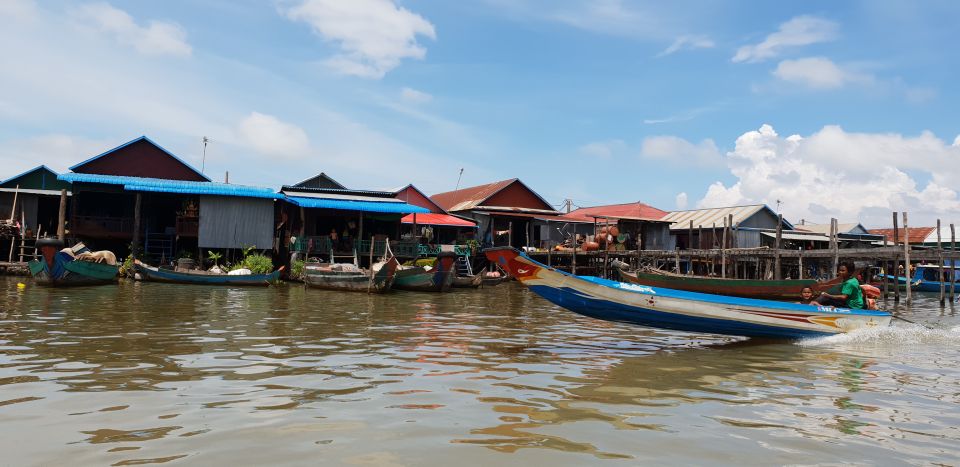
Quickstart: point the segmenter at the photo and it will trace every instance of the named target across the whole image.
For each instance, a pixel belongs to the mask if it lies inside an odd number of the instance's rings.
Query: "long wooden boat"
[[[430,269],[420,266],[401,266],[397,269],[393,287],[402,290],[428,292],[444,292],[449,291],[453,284],[456,274],[455,267],[456,255],[451,252],[441,252],[438,256],[434,266]]]
[[[452,285],[455,288],[477,288],[481,286],[484,275],[486,271],[486,267],[479,272],[473,275],[457,276],[454,279]]]
[[[365,269],[349,270],[337,270],[335,266],[327,263],[307,263],[304,268],[304,283],[309,287],[332,290],[365,292],[374,293],[384,293],[391,290],[396,276],[396,272],[399,264],[394,256],[387,261],[374,264],[372,270]]]
[[[52,266],[45,260],[30,261],[28,265],[30,272],[37,284],[45,286],[77,286],[110,284],[116,282],[120,266],[88,261],[77,260],[65,253],[58,252],[55,257]]]
[[[630,323],[651,327],[693,332],[755,337],[780,338],[799,338],[837,334],[863,328],[889,325],[892,316],[887,312],[874,310],[857,310],[715,295],[660,288],[613,281],[589,276],[575,276],[538,263],[514,248],[505,247],[484,250],[488,259],[495,262],[533,292],[550,301],[573,312],[598,319]]]
[[[134,265],[135,270],[143,281],[200,285],[254,286],[267,286],[278,282],[283,267],[268,274],[233,275],[203,271],[180,271],[172,269],[152,267],[137,261]]]
[[[814,280],[759,280],[722,278],[682,275],[652,270],[629,272],[616,268],[620,281],[634,284],[694,292],[769,300],[799,300],[801,289],[805,287],[811,287],[815,293],[821,291],[826,291],[840,284],[839,278],[821,282]]]
[[[951,279],[954,281],[954,288],[960,288],[960,269],[952,266],[948,266],[944,267],[936,264],[921,264],[913,266],[913,274],[910,282],[911,290],[927,292],[939,292],[942,283],[946,291],[950,291]],[[906,278],[902,276],[882,275],[881,277],[896,283],[903,288],[907,282]]]

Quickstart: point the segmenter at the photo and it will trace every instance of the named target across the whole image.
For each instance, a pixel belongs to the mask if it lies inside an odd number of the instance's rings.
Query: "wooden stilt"
[[[140,256],[140,242],[141,220],[142,193],[137,192],[135,196],[134,217],[134,223],[131,243],[132,247],[131,255],[137,260]]]
[[[912,277],[910,273],[910,246],[909,239],[908,216],[908,212],[902,212],[904,236],[904,253],[905,275],[907,279],[906,296],[906,303],[908,307],[912,304],[912,296],[911,283]]]
[[[780,248],[781,250],[782,230],[782,222],[783,224],[782,214],[778,214],[778,221],[776,229],[775,248],[774,280],[781,280],[781,255]]]
[[[938,263],[940,267],[939,282],[939,304],[942,309],[945,305],[945,289],[946,267],[944,260],[941,237],[941,220],[937,218],[937,223],[936,227],[937,231],[937,239]]]
[[[951,248],[950,246],[952,261],[951,259],[951,264],[950,299],[951,306],[953,306],[955,298],[955,288],[957,280],[957,261],[955,253],[956,245],[955,232],[955,228],[953,223],[950,224],[951,240]]]
[[[67,194],[66,189],[62,189],[60,196],[60,201],[58,217],[57,238],[62,242],[65,238],[65,221],[67,202]]]
[[[899,275],[899,254],[895,252],[894,257],[893,271],[891,273],[895,279],[894,280],[894,303],[899,303],[900,298]],[[898,217],[897,212],[892,212],[893,222],[893,245],[896,249],[899,243],[899,238]],[[905,271],[903,275],[907,275]]]

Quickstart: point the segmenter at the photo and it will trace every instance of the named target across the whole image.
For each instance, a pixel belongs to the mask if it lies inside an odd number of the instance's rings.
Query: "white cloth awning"
[[[785,233],[781,233],[781,240],[801,241],[820,242],[829,242],[830,240],[828,236],[816,234],[807,234]],[[772,238],[776,238],[776,232],[761,232],[762,235]]]

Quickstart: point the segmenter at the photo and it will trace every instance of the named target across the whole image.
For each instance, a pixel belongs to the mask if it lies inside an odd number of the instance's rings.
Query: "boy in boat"
[[[859,283],[854,273],[855,269],[852,262],[844,262],[839,265],[838,272],[842,282],[840,294],[821,293],[820,295],[813,303],[830,306],[841,307],[853,309],[864,309],[864,300],[862,290]]]
[[[800,292],[801,301],[798,303],[807,304],[811,304],[813,300],[814,293],[812,288],[808,286],[804,286]]]

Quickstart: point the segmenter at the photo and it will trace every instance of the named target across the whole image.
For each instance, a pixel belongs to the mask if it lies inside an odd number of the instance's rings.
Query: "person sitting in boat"
[[[858,280],[856,279],[854,266],[852,262],[845,262],[839,265],[838,272],[842,282],[840,294],[831,294],[822,292],[820,295],[812,304],[816,304],[854,309],[864,309],[864,303],[863,293]]]
[[[800,292],[801,301],[798,303],[805,304],[810,304],[813,300],[814,293],[812,287],[804,286]]]

